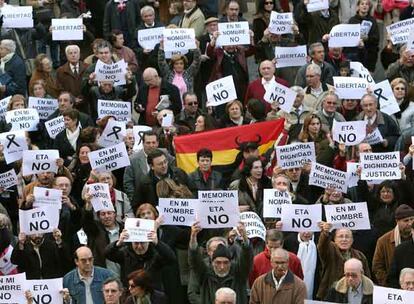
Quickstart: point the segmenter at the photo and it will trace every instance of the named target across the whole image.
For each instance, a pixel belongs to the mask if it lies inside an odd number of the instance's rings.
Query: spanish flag
[[[284,119],[275,120],[228,128],[220,129],[188,135],[178,136],[174,139],[176,154],[177,166],[188,173],[192,172],[198,167],[197,160],[197,151],[203,148],[210,149],[213,153],[213,166],[220,166],[232,164],[239,152],[236,138],[238,142],[256,141],[260,137],[259,150],[261,154],[267,151],[275,142],[281,133],[284,127]]]

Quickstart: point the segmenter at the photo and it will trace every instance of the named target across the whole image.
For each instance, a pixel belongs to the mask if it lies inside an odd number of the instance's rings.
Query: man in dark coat
[[[0,71],[4,73],[5,71],[11,77],[13,81],[18,87],[15,93],[17,94],[26,95],[27,89],[26,68],[24,63],[20,56],[17,55],[16,50],[16,44],[13,40],[7,39],[3,39],[0,44]]]

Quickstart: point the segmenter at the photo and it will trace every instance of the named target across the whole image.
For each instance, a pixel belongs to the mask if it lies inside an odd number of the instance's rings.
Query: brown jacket
[[[274,281],[272,275],[272,271],[262,275],[256,279],[252,287],[251,291],[250,300],[249,304],[265,304],[272,303],[299,304],[303,304],[307,294],[306,289],[305,283],[299,278],[295,275],[289,270],[286,275],[282,283],[276,291]]]
[[[382,286],[386,286],[387,280],[387,276],[389,272],[394,255],[395,247],[395,241],[394,234],[395,228],[380,237],[377,241],[375,252],[373,257],[372,268],[373,273],[377,280],[378,285]]]
[[[86,70],[87,66],[86,64],[80,61],[79,64],[79,69],[77,77],[73,73],[68,62],[58,68],[56,72],[56,81],[58,86],[63,90],[69,92],[76,97],[81,98],[81,84],[83,76],[84,71]]]

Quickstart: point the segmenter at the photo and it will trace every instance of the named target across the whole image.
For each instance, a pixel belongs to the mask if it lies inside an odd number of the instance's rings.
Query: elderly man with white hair
[[[304,106],[312,111],[316,111],[321,109],[323,99],[327,94],[331,86],[322,82],[321,79],[322,72],[321,68],[318,64],[312,63],[306,67],[305,76],[306,74],[306,80],[305,95],[303,103]]]
[[[401,289],[410,291],[414,291],[414,269],[412,268],[403,268],[400,273],[399,281],[400,283]]]
[[[7,73],[11,79],[17,86],[14,94],[19,94],[26,95],[27,88],[26,69],[24,62],[16,52],[16,42],[10,39],[5,39],[0,41],[0,74]],[[3,95],[6,91],[8,85],[4,86],[4,82],[0,89],[0,94]],[[6,97],[5,95],[0,97]]]
[[[237,295],[233,289],[227,287],[223,287],[223,288],[218,289],[215,294],[215,304],[236,304]]]

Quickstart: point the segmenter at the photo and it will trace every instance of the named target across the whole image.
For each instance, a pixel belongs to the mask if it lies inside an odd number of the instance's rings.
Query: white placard
[[[50,138],[55,139],[58,134],[65,130],[64,118],[63,116],[59,116],[55,118],[47,121],[46,120],[45,125],[46,129]]]
[[[329,9],[329,0],[309,0],[309,3],[306,5],[308,13],[312,12],[324,10]]]
[[[361,24],[338,24],[338,25],[333,26],[329,34],[329,38],[328,43],[329,47],[357,47],[360,42]]]
[[[176,50],[188,50],[197,48],[195,41],[195,32],[193,28],[166,28],[163,30],[163,34],[164,50],[167,52],[172,52]]]
[[[138,30],[137,37],[139,45],[144,49],[151,50],[153,50],[157,44],[161,41],[165,27],[158,27],[154,28],[150,28],[146,29]]]
[[[133,126],[134,144],[133,149],[134,151],[138,151],[142,149],[143,148],[143,144],[141,136],[142,132],[148,131],[152,130],[152,128],[148,126],[142,125],[136,125],[138,126]]]
[[[260,238],[264,241],[265,241],[266,231],[266,229],[262,221],[258,215],[254,212],[244,212],[240,214],[240,221],[244,223],[246,229],[246,233],[249,239],[252,238]]]
[[[372,22],[368,20],[362,20],[361,25],[361,38],[366,37],[368,37],[370,31],[372,27]]]
[[[302,66],[306,64],[307,52],[307,45],[301,45],[294,47],[275,47],[275,52],[276,68],[291,67],[298,66]]]
[[[159,198],[159,205],[157,208],[159,213],[163,220],[163,225],[191,226],[196,220],[196,211],[198,203],[198,199],[188,199],[166,198]]]
[[[1,12],[3,16],[3,23],[2,28],[33,28],[33,6],[16,6],[8,5],[2,7]]]
[[[373,132],[369,133],[363,141],[371,145],[382,143],[384,140],[381,133],[380,132],[378,128],[376,128]]]
[[[291,13],[279,13],[275,11],[272,11],[271,14],[268,28],[271,33],[280,35],[283,34],[293,33],[292,26],[294,24],[293,19],[293,14]]]
[[[96,77],[95,78],[97,82],[104,81],[112,81],[114,86],[126,85],[127,64],[124,59],[122,59],[115,63],[110,64],[106,64],[100,60],[97,61],[95,68]]]
[[[362,63],[358,62],[351,61],[350,63],[351,75],[353,77],[357,77],[364,78],[368,83],[369,84],[375,84],[375,82],[369,71],[366,67],[364,67]]]
[[[60,292],[63,288],[63,282],[62,278],[57,278],[55,279],[29,280],[26,281],[27,288],[31,291],[33,298],[33,303],[44,303],[63,304],[63,294]]]
[[[109,119],[107,123],[105,128],[98,140],[98,144],[103,147],[108,147],[119,143],[123,141],[126,135],[126,125],[124,121],[118,121],[113,119]]]
[[[359,177],[358,173],[357,175],[357,170],[359,166],[359,163],[349,162],[347,162],[346,165],[347,165],[348,183],[348,188],[354,187],[358,185]]]
[[[384,153],[360,153],[361,176],[361,180],[375,180],[379,179],[386,180],[396,180],[401,179],[401,172],[399,167],[400,161],[400,156],[399,152],[388,152]]]
[[[174,116],[172,113],[166,113],[168,114],[164,114],[164,117],[163,115],[162,120],[161,127],[165,127],[166,128],[171,127],[173,126],[173,122]]]
[[[6,122],[12,125],[11,131],[36,131],[39,123],[39,116],[37,110],[30,108],[20,109],[13,110],[6,112],[5,116]]]
[[[346,193],[347,191],[347,173],[342,171],[338,170],[319,164],[315,162],[312,162],[310,175],[309,178],[309,185],[314,185],[325,189],[330,188]]]
[[[288,191],[281,192],[275,189],[263,189],[263,218],[279,218],[282,213],[282,205],[288,204],[292,204],[291,196]]]
[[[318,224],[322,219],[322,204],[307,205],[293,204],[289,205],[283,206],[282,210],[281,219],[283,223],[282,231],[304,232],[307,231],[320,231]]]
[[[118,144],[110,147],[105,148],[95,151],[89,152],[89,157],[92,169],[101,172],[107,172],[129,166],[130,162],[124,141]]]
[[[149,233],[154,231],[155,229],[155,222],[156,221],[152,220],[137,218],[126,218],[125,224],[125,228],[128,232],[129,236],[125,241],[126,242],[151,242],[151,239],[147,238]]]
[[[13,264],[11,261],[11,255],[13,250],[13,246],[11,245],[8,246],[8,247],[3,250],[3,254],[1,259],[0,260],[0,274],[1,276],[10,274],[12,272],[17,268],[17,265]],[[3,284],[5,283],[1,282],[1,281],[0,279],[0,283]],[[2,293],[0,290],[0,295],[2,295]]]
[[[285,86],[274,81],[271,86],[269,86],[265,93],[264,98],[264,100],[270,103],[274,103],[276,102],[279,106],[279,108],[288,113],[291,111],[294,102],[297,95],[297,93],[289,88]]]
[[[207,106],[217,106],[228,102],[237,99],[237,95],[232,75],[225,77],[209,83],[206,87],[207,101]]]
[[[377,97],[380,107],[380,111],[389,115],[391,115],[395,113],[400,112],[400,108],[396,99],[393,93],[392,89],[390,85],[389,80],[385,80],[381,82],[374,85],[373,90],[373,94]]]
[[[339,122],[334,119],[332,129],[332,133],[334,141],[345,144],[347,146],[352,146],[356,145],[360,143],[365,139],[366,135],[366,127],[367,121],[357,121],[343,122]]]
[[[97,105],[98,117],[98,118],[102,118],[106,116],[113,116],[115,117],[117,121],[122,121],[126,123],[130,121],[131,121],[131,103],[126,101],[122,101],[104,100],[98,99]]]
[[[26,277],[25,273],[19,273],[21,274],[0,276],[0,286],[7,287],[9,288],[0,288],[0,299],[2,304],[17,304],[28,303],[25,297],[26,285]]]
[[[53,232],[54,229],[58,228],[60,212],[59,208],[53,207],[40,207],[35,209],[25,210],[19,209],[19,216],[20,232],[27,234],[25,235],[41,234],[46,233]]]
[[[78,230],[76,234],[80,244],[83,245],[87,245],[88,241],[88,238],[84,230],[83,229],[79,229],[81,230]]]
[[[87,190],[88,192],[91,196],[91,203],[95,212],[102,211],[100,210],[111,211],[115,211],[111,199],[109,189],[109,185],[105,183],[95,183],[87,185]]]
[[[33,207],[38,207],[49,206],[54,207],[60,209],[62,208],[62,190],[50,188],[36,187],[34,187],[33,193],[35,200],[33,204]]]
[[[6,111],[7,113],[7,108],[9,103],[12,96],[11,95],[7,97],[0,100],[0,116],[5,116]]]
[[[4,191],[5,190],[9,188],[18,184],[17,176],[14,169],[12,169],[8,171],[3,173],[0,173],[0,189],[1,187]]]
[[[61,19],[52,19],[52,40],[55,41],[78,40],[83,40],[83,32],[84,28],[83,23],[83,18],[63,18]]]
[[[323,301],[307,300],[305,298],[304,304],[335,304],[337,303]]]
[[[28,108],[33,108],[37,110],[38,112],[39,118],[42,120],[46,120],[51,114],[55,112],[55,111],[58,107],[58,103],[57,99],[42,98],[34,97],[30,96],[28,102]]]
[[[28,150],[28,147],[25,132],[23,131],[16,131],[12,132],[0,133],[0,142],[3,147],[3,154],[5,158],[7,165],[15,161],[22,159],[23,155],[23,151]]]
[[[218,23],[218,27],[219,35],[216,42],[216,46],[226,46],[245,45],[249,45],[250,41],[249,26],[247,20],[242,22],[222,22]]]
[[[199,202],[196,214],[202,228],[231,228],[238,225],[240,214],[238,204],[238,191],[198,191]]]
[[[410,304],[414,303],[414,292],[412,291],[397,289],[383,287],[374,285],[373,296],[373,303],[378,304]]]
[[[410,31],[410,33],[408,37],[407,43],[407,47],[406,50],[412,54],[414,51],[414,26],[413,26]]]
[[[289,145],[281,146],[276,146],[277,165],[283,169],[298,168],[302,167],[306,163],[315,162],[316,160],[315,146],[314,142],[310,142],[306,143],[294,143]]]
[[[333,77],[335,92],[340,99],[359,99],[365,94],[367,94],[367,90],[369,86],[367,80],[363,78],[355,77],[349,77],[335,76]]]
[[[23,176],[44,172],[52,172],[57,173],[58,168],[56,162],[59,157],[59,150],[27,150],[23,152]]]
[[[387,33],[389,34],[391,41],[394,45],[404,43],[408,41],[408,38],[411,30],[414,25],[414,18],[410,18],[405,20],[394,23],[386,27]]]
[[[170,59],[173,57],[171,56],[178,55],[184,55],[188,53],[190,51],[188,50],[174,50],[176,51],[169,52],[165,52],[165,57],[166,59]]]
[[[358,202],[356,203],[352,203],[336,205],[324,205],[324,208],[327,222],[332,224],[333,229],[348,228],[352,230],[367,230],[371,229],[368,211],[367,204],[366,202]]]

